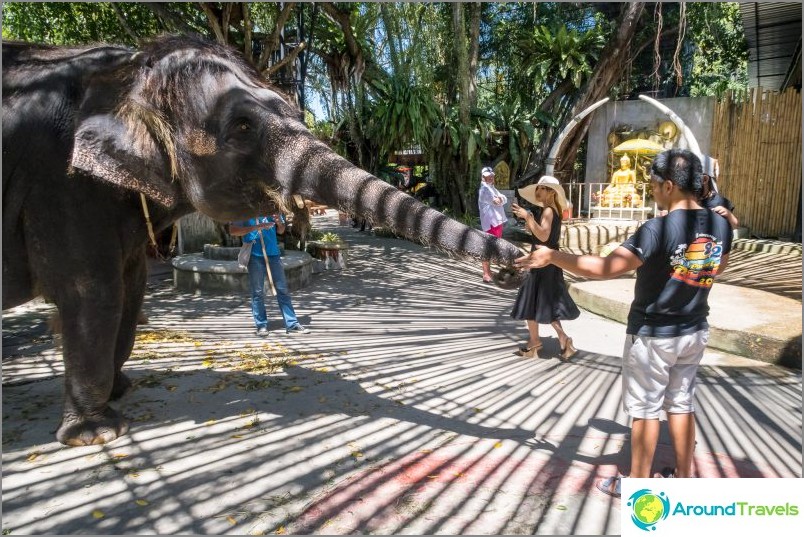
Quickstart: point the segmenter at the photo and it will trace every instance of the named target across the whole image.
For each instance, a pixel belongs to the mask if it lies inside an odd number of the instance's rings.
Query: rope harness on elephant
[[[168,248],[168,256],[163,256],[160,252],[158,246],[147,206],[146,196],[142,193],[140,194],[141,203],[146,223],[150,243],[153,248],[155,257],[160,261],[165,261],[174,251],[178,234],[178,229],[174,222],[172,226],[171,238]]]

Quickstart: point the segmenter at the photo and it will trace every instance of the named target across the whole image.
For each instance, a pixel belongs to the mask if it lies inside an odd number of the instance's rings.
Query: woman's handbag
[[[247,268],[248,266],[254,241],[250,242],[244,242],[242,245],[238,254],[238,262],[239,266],[243,268]]]

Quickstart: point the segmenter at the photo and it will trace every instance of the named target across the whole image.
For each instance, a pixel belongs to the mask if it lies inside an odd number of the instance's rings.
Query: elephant
[[[17,42],[2,43],[3,74],[3,310],[14,307],[41,295],[56,305],[61,319],[64,371],[63,417],[56,431],[57,440],[69,446],[104,444],[126,434],[129,424],[108,402],[120,398],[132,384],[121,370],[134,346],[136,326],[146,289],[147,213],[156,232],[166,229],[182,216],[196,210],[222,223],[285,210],[295,194],[364,217],[401,235],[463,257],[495,261],[508,267],[522,253],[515,245],[466,226],[421,203],[340,157],[306,128],[297,107],[264,80],[234,49],[195,37],[159,36],[136,48],[105,44],[77,47],[63,47]]]

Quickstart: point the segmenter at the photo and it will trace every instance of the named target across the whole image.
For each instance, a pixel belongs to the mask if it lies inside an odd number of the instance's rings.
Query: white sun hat
[[[562,186],[556,177],[549,176],[542,176],[537,183],[528,185],[518,190],[518,195],[532,204],[542,206],[544,205],[540,202],[536,202],[536,188],[540,186],[550,188],[556,192],[556,197],[559,207],[562,212],[567,209],[568,203]]]

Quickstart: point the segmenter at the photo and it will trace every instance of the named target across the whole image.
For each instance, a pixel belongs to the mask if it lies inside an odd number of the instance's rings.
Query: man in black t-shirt
[[[725,269],[731,247],[731,227],[725,218],[701,206],[702,170],[700,159],[688,150],[673,149],[657,155],[651,167],[651,185],[653,197],[660,209],[666,209],[669,214],[648,221],[631,237],[606,257],[586,255],[578,256],[544,247],[516,260],[519,268],[537,268],[551,264],[578,275],[595,279],[609,279],[636,269],[635,293],[628,318],[626,345],[623,352],[623,407],[632,419],[630,477],[651,478],[651,467],[660,431],[659,416],[665,410],[676,459],[675,477],[691,477],[695,430],[693,399],[697,369],[708,341],[708,296],[716,275]],[[597,486],[604,492],[619,497],[620,477],[602,480]]]

